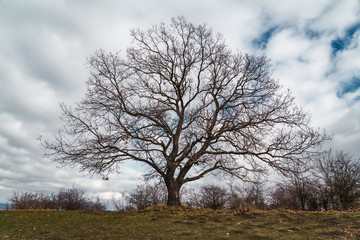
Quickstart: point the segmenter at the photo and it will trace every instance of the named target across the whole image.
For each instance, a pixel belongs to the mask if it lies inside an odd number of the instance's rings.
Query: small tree
[[[293,194],[294,200],[295,198],[299,209],[304,211],[307,210],[308,204],[309,199],[310,199],[312,194],[311,189],[311,181],[309,180],[309,176],[308,176],[304,173],[295,172],[295,173],[290,174],[289,179],[289,188]]]
[[[322,180],[328,194],[333,209],[338,210],[346,210],[355,205],[360,199],[360,159],[354,159],[352,156],[341,151],[333,153],[331,150],[324,153],[318,160],[318,173],[321,180]]]
[[[315,179],[316,183],[314,181],[314,185],[316,189],[316,192],[318,196],[318,210],[322,210],[326,211],[330,210],[331,206],[331,195],[329,189],[326,185],[323,184],[318,182],[318,179]]]
[[[278,82],[271,77],[271,64],[265,56],[258,57],[231,51],[226,45],[221,34],[215,34],[205,25],[196,26],[179,17],[174,19],[168,24],[161,24],[144,31],[136,29],[130,32],[135,45],[127,49],[126,58],[122,58],[120,54],[97,51],[89,60],[92,75],[87,82],[88,89],[85,98],[73,108],[62,105],[64,125],[54,142],[42,141],[46,156],[59,163],[66,165],[80,165],[82,170],[87,170],[92,174],[106,175],[117,167],[118,163],[130,160],[143,163],[150,167],[147,177],[157,177],[163,179],[168,191],[167,205],[180,205],[180,189],[186,183],[197,180],[212,172],[221,172],[244,179],[249,171],[260,171],[265,164],[281,171],[290,171],[294,163],[307,161],[313,153],[328,137],[309,126],[309,116],[296,106],[289,91],[283,91]]]
[[[271,194],[271,201],[270,208],[275,209],[285,209],[300,210],[294,189],[290,185],[282,183],[278,183],[274,190]]]

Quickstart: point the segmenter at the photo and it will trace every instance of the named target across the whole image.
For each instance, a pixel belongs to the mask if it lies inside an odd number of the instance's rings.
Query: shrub
[[[166,190],[164,185],[159,184],[156,184],[152,185],[138,185],[135,191],[131,193],[129,197],[128,196],[129,202],[130,204],[135,206],[138,210],[144,209],[148,207],[166,203]]]
[[[227,202],[227,191],[225,188],[218,186],[211,184],[213,185],[202,186],[200,190],[201,191],[188,191],[187,201],[186,204],[191,207],[195,207],[213,209],[215,210],[224,208]]]
[[[106,210],[106,205],[101,202],[99,198],[94,202],[88,199],[84,196],[84,192],[78,189],[74,188],[68,189],[61,189],[57,195],[53,194],[47,195],[42,193],[26,192],[14,192],[12,197],[9,199],[13,209],[49,209],[72,210]]]

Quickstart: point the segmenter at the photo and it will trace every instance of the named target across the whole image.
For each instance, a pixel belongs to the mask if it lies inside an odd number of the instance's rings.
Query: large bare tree
[[[261,171],[265,164],[282,171],[291,170],[293,164],[307,160],[328,136],[310,127],[308,114],[296,106],[289,91],[283,90],[277,81],[271,77],[271,64],[265,56],[258,57],[231,51],[226,45],[221,34],[215,34],[205,25],[197,26],[180,17],[174,19],[168,24],[156,25],[146,31],[135,29],[130,32],[134,43],[128,50],[125,58],[118,53],[107,53],[101,50],[96,52],[89,60],[92,75],[87,82],[87,93],[83,100],[73,107],[62,105],[64,125],[54,141],[42,141],[47,156],[54,161],[67,165],[76,164],[93,174],[101,174],[105,176],[121,162],[131,160],[146,164],[150,170],[146,173],[148,177],[160,177],[165,182],[168,192],[168,205],[180,205],[179,191],[183,184],[197,180],[212,172],[223,172],[244,179],[249,171]]]

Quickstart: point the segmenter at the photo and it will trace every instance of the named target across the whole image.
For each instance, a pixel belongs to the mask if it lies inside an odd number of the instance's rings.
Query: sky
[[[120,172],[109,176],[109,181],[104,181],[99,177],[91,177],[85,173],[80,173],[78,168],[69,167],[61,168],[44,157],[38,139],[40,135],[50,139],[62,127],[60,103],[74,104],[84,96],[89,71],[86,59],[98,49],[125,52],[132,42],[129,33],[132,28],[148,29],[152,25],[170,21],[172,17],[182,16],[196,25],[205,23],[216,32],[222,33],[227,44],[232,50],[257,55],[266,55],[271,59],[273,66],[273,77],[279,80],[280,84],[292,91],[296,103],[312,116],[311,125],[325,130],[334,137],[325,147],[346,151],[358,159],[360,151],[360,0],[184,0],[180,1],[156,0],[0,0],[0,202],[7,202],[14,191],[41,191],[45,193],[57,192],[61,188],[75,187],[106,199],[134,189],[136,185],[141,183],[142,168],[132,163],[121,165]]]

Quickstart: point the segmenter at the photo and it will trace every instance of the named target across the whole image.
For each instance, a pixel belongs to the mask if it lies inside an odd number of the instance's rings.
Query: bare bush
[[[327,210],[327,204],[322,187],[316,180],[312,175],[305,176],[299,173],[294,173],[282,182],[277,184],[271,196],[271,201],[270,208],[277,209],[286,209],[308,211]]]
[[[199,191],[191,190],[188,191],[187,202],[186,204],[191,207],[207,208],[212,209],[220,209],[225,208],[227,201],[227,192],[226,188],[211,184],[211,185],[206,186],[202,186],[200,190]]]
[[[101,202],[100,197],[94,202],[88,199],[84,196],[84,192],[78,189],[72,188],[68,189],[61,189],[57,195],[53,194],[47,195],[42,193],[24,192],[14,192],[12,197],[9,199],[13,209],[48,209],[71,210],[106,210],[106,205]]]
[[[165,186],[161,184],[148,185],[144,184],[146,185],[138,185],[135,191],[131,193],[130,194],[129,199],[129,203],[133,205],[138,209],[144,209],[151,206],[155,206],[161,204],[166,204],[166,190]]]
[[[106,204],[104,204],[100,198],[101,197],[97,197],[95,201],[89,201],[88,208],[89,210],[104,211],[106,210]]]
[[[228,195],[228,205],[227,205],[229,209],[233,210],[243,206],[244,204],[244,200],[241,194],[240,194],[238,189],[236,189],[232,186],[231,185],[230,191]]]
[[[116,211],[123,211],[134,210],[137,208],[134,205],[129,202],[129,199],[130,195],[126,195],[120,199],[115,199],[117,198],[113,197],[112,202],[114,206]]]
[[[42,193],[26,192],[14,192],[12,197],[10,198],[10,202],[13,209],[55,209],[57,205],[53,195],[47,195]]]
[[[236,209],[240,207],[254,208],[259,209],[265,209],[268,207],[265,201],[264,185],[264,181],[262,179],[259,174],[256,180],[247,183],[241,186],[237,186],[231,185],[230,188],[230,192],[228,196],[228,208],[232,209]]]
[[[69,189],[64,189],[60,190],[57,196],[58,204],[58,208],[62,210],[71,210],[88,209],[89,202],[84,196],[84,192],[80,190],[73,188]]]

